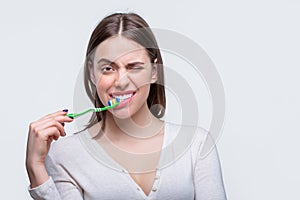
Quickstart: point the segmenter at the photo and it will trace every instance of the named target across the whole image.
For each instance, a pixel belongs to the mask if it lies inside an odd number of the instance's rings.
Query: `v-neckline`
[[[114,170],[121,172],[126,175],[127,178],[137,190],[141,192],[143,198],[148,198],[152,196],[153,192],[154,192],[159,189],[158,188],[158,184],[161,177],[161,171],[160,167],[162,163],[163,156],[160,153],[159,161],[157,166],[154,180],[150,191],[148,195],[147,196],[145,192],[144,191],[125,168],[110,156],[104,149],[96,140],[92,138],[88,131],[85,131],[81,134],[80,135],[86,149],[94,158],[95,159],[102,164]],[[169,131],[167,130],[168,128],[168,123],[164,121],[164,130],[162,146],[161,151],[166,147],[168,141],[167,140],[168,136],[167,135]]]
[[[156,169],[154,180],[152,184],[151,190],[150,191],[148,195],[145,192],[134,179],[133,179],[128,171],[124,169],[124,173],[128,179],[133,185],[133,186],[138,189],[137,190],[141,192],[144,198],[148,198],[152,196],[153,191],[156,191],[158,188],[159,181],[161,178],[161,171],[160,169]]]

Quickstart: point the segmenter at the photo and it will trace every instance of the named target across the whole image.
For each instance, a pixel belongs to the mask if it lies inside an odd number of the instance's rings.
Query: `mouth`
[[[134,96],[136,92],[134,91],[128,91],[126,92],[121,92],[111,93],[109,96],[112,98],[117,98],[120,100],[120,104],[115,108],[119,108],[122,107],[131,101]]]

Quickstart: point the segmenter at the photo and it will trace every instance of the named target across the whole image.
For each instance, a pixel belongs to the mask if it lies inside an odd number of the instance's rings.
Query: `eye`
[[[114,72],[115,70],[112,66],[108,65],[105,65],[101,67],[101,72],[104,73]]]
[[[143,69],[143,66],[136,65],[136,66],[129,67],[131,68],[129,69],[135,70],[139,70]]]

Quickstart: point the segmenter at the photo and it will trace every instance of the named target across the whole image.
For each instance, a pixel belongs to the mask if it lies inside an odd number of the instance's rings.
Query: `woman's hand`
[[[73,119],[67,116],[66,117],[67,110],[63,110],[65,111],[60,111],[47,115],[40,119],[31,123],[30,123],[28,136],[26,158],[26,166],[28,174],[31,184],[31,188],[35,187],[43,183],[49,179],[48,175],[45,168],[45,160],[49,150],[51,144],[53,140],[57,140],[61,136],[65,136],[66,134],[64,130],[64,122],[73,122]]]

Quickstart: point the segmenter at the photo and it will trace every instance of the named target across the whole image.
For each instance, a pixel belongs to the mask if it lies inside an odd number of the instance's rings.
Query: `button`
[[[157,190],[157,188],[155,187],[151,190],[154,192],[158,191]]]

